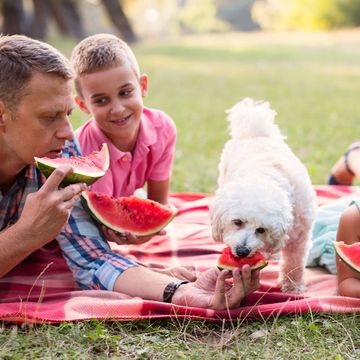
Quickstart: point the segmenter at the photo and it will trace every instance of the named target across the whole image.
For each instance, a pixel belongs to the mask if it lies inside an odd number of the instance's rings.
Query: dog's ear
[[[218,208],[220,207],[215,205],[214,201],[210,206],[210,212],[211,224],[212,236],[215,242],[222,242],[223,240],[223,227],[224,229],[223,221],[222,216],[223,218],[223,212],[222,210]]]
[[[219,222],[213,222],[212,225],[212,236],[215,242],[222,242],[223,240],[223,228]]]
[[[283,226],[279,224],[273,228],[270,233],[271,241],[274,251],[278,251],[283,247],[285,243],[288,238],[287,231],[288,229]]]

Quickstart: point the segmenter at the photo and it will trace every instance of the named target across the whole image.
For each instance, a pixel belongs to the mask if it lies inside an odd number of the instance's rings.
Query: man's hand
[[[36,192],[28,195],[20,218],[17,224],[18,229],[20,229],[29,236],[29,235],[41,242],[40,246],[54,239],[59,233],[67,221],[74,205],[79,198],[81,193],[87,189],[86,184],[79,183],[70,185],[60,189],[58,187],[66,175],[70,174],[73,170],[71,166],[65,165],[56,169],[49,177],[40,189]]]
[[[118,233],[104,226],[100,226],[103,233],[108,241],[117,243],[119,245],[137,245],[145,243],[152,239],[153,236],[158,235],[165,235],[166,231],[165,230],[161,230],[156,234],[149,236],[142,237],[138,237],[129,232],[122,233]]]
[[[171,301],[175,304],[194,307],[199,307],[215,309],[231,309],[239,307],[242,300],[250,293],[256,290],[259,286],[259,270],[251,272],[249,265],[244,265],[242,269],[236,269],[231,272],[225,270],[221,271],[214,267],[203,273],[199,277],[195,282],[182,285],[176,291]],[[233,285],[226,280],[232,276],[233,278]]]

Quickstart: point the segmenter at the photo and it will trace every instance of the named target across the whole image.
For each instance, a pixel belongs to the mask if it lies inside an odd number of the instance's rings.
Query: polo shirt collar
[[[136,146],[136,151],[142,154],[146,153],[149,146],[157,142],[157,133],[154,125],[143,112]],[[92,129],[96,143],[103,144],[105,141],[108,145],[110,156],[110,161],[117,161],[130,153],[120,151],[108,138],[98,126],[97,121],[93,120],[90,125]]]

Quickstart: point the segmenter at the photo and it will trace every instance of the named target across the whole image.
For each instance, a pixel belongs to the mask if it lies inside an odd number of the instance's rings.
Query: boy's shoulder
[[[145,118],[145,121],[147,121],[151,123],[155,128],[164,128],[175,129],[175,124],[171,117],[163,111],[161,110],[152,108],[144,107],[143,110],[143,114]]]

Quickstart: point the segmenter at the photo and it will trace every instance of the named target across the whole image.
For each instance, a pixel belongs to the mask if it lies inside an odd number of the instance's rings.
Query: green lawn
[[[228,138],[225,110],[246,96],[268,100],[278,113],[277,122],[288,139],[289,144],[308,167],[313,183],[317,184],[324,183],[330,166],[357,135],[360,111],[360,41],[346,35],[342,37],[333,35],[274,36],[242,35],[231,34],[204,38],[188,38],[166,43],[144,44],[134,48],[142,70],[150,76],[150,90],[145,105],[163,109],[175,120],[178,130],[178,139],[172,184],[172,191],[190,191],[211,192],[216,188],[217,166],[223,144]],[[78,127],[85,118],[74,113],[74,126]]]
[[[217,165],[223,144],[228,138],[225,111],[245,96],[268,100],[278,113],[277,121],[292,148],[307,166],[314,184],[325,183],[330,167],[351,141],[360,136],[359,120],[360,116],[360,33],[347,34],[267,35],[220,35],[198,38],[188,38],[159,43],[139,44],[134,48],[143,71],[150,75],[150,93],[144,104],[165,110],[175,120],[178,130],[178,137],[171,191],[213,192],[216,187]],[[70,324],[16,327],[6,324],[0,327],[0,359],[63,358],[194,359],[260,359],[360,359],[360,321],[357,315],[339,315],[309,314],[301,316],[288,316],[275,319],[240,323],[218,324],[186,320],[150,321],[123,323],[86,322]],[[73,117],[74,128],[78,127],[86,118],[76,110]],[[73,43],[54,42],[68,54]]]

